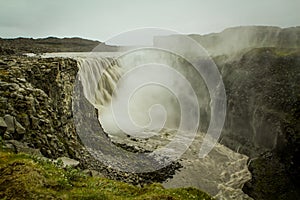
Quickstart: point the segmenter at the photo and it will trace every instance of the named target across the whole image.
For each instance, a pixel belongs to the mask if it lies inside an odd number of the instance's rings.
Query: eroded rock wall
[[[63,155],[78,158],[80,150],[80,142],[76,135],[72,119],[71,101],[73,89],[73,84],[78,70],[76,61],[70,59],[48,58],[47,59],[10,56],[12,57],[1,57],[0,60],[0,117],[4,118],[7,125],[7,130],[1,134],[4,140],[16,140],[26,144],[30,147],[38,150],[45,156],[51,158],[55,158]]]

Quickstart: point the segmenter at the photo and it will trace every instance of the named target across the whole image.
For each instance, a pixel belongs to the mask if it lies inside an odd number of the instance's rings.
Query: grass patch
[[[87,177],[79,170],[72,168],[68,168],[64,169],[49,161],[42,160],[25,154],[17,154],[0,151],[0,199],[87,199],[121,199],[155,199],[165,199],[169,200],[182,199],[212,199],[209,195],[197,189],[192,188],[170,189],[163,188],[161,184],[154,184],[143,187],[144,188],[138,187],[125,183],[98,177]]]

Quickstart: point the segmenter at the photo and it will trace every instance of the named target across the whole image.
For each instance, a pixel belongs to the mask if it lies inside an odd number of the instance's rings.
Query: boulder
[[[7,133],[13,137],[13,138],[18,140],[22,139],[25,133],[26,133],[26,129],[16,120],[16,118],[10,115],[5,115],[4,118],[4,123],[5,123],[7,128],[6,129]]]
[[[15,119],[15,129],[18,134],[25,134],[26,133],[26,129]]]
[[[41,156],[42,156],[41,151],[40,153],[39,149],[30,148],[26,143],[23,143],[19,141],[15,140],[7,140],[4,145],[6,149],[10,150],[16,153],[24,153],[32,155]]]
[[[86,169],[82,171],[84,172],[83,173],[91,177],[96,177],[105,178],[105,176],[101,173],[95,170]]]
[[[1,116],[0,118],[0,136],[2,137],[4,134],[7,128],[7,125],[5,121]]]
[[[7,126],[7,130],[6,131],[12,134],[16,131],[15,130],[14,117],[10,115],[5,115],[4,118],[5,122]]]
[[[75,167],[79,165],[79,161],[66,157],[59,157],[56,161],[57,163],[60,159],[62,161],[63,165],[63,167]]]

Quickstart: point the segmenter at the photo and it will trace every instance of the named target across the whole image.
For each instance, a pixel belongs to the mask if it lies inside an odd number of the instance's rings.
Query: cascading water
[[[80,68],[79,77],[83,86],[83,90],[84,94],[87,99],[95,108],[100,109],[107,103],[111,100],[113,92],[119,79],[121,75],[121,69],[118,64],[116,59],[110,58],[101,57],[101,58],[78,59],[79,64]]]

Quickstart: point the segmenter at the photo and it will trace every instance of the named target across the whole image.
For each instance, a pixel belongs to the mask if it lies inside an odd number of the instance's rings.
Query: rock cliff
[[[226,119],[220,142],[237,151],[250,156],[251,159],[249,163],[253,178],[245,188],[248,193],[256,199],[272,199],[277,198],[278,194],[282,195],[280,198],[288,199],[297,197],[297,188],[299,188],[299,159],[300,131],[299,127],[300,93],[300,53],[299,49],[263,48],[256,48],[242,54],[241,58],[231,61],[217,60],[221,57],[215,59],[220,69],[226,89],[228,107]]]

